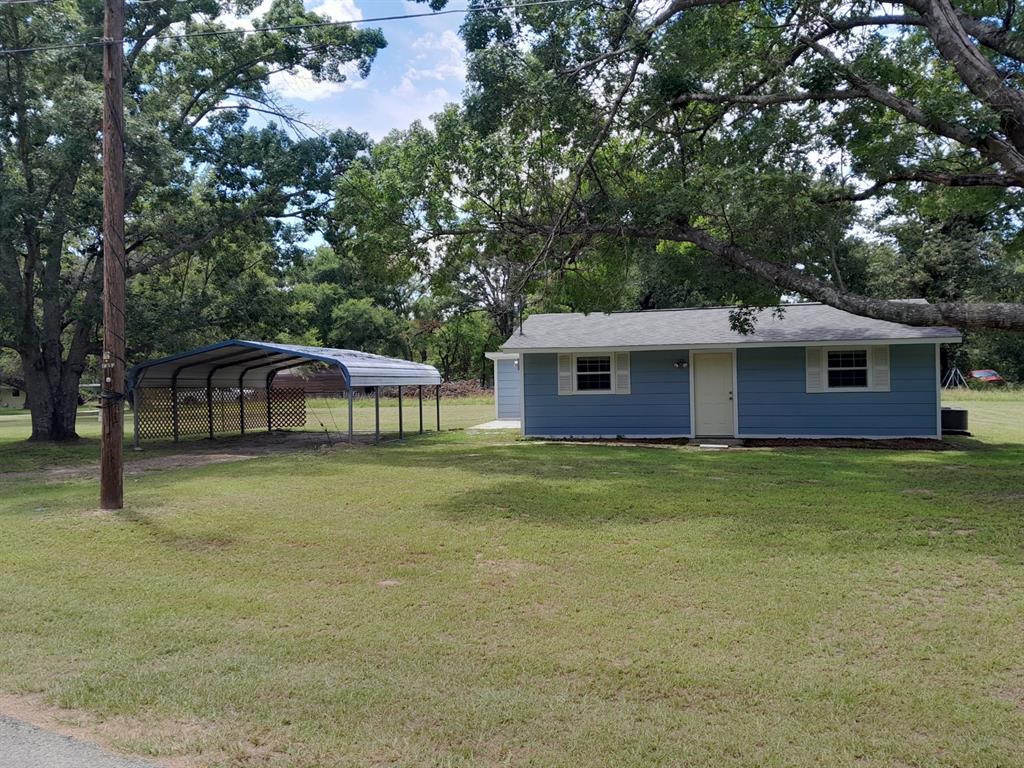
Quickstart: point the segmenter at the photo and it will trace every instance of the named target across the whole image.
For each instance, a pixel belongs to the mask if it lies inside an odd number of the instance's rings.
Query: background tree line
[[[1021,185],[1024,181],[1021,11],[1013,3],[916,0],[907,3],[716,0],[591,0],[469,13],[461,30],[469,55],[469,82],[462,101],[437,114],[430,128],[416,123],[375,143],[351,130],[325,132],[279,104],[270,86],[271,74],[303,66],[319,79],[343,80],[355,69],[366,76],[385,40],[380,30],[306,26],[248,36],[170,37],[166,31],[223,32],[225,12],[250,12],[256,1],[160,0],[130,6],[126,67],[130,363],[231,335],[354,348],[435,362],[447,378],[485,377],[484,353],[514,332],[519,316],[534,311],[593,311],[730,304],[738,329],[756,324],[757,309],[795,298],[817,299],[860,314],[912,323],[958,325],[967,336],[954,361],[1024,379],[1024,257],[1021,250]],[[77,385],[96,360],[102,263],[98,151],[100,60],[98,49],[73,48],[1,57],[0,72],[0,342],[4,368],[21,368],[32,403],[35,438],[73,437]],[[0,46],[8,49],[98,38],[102,4],[91,0],[0,6]],[[321,20],[295,0],[277,0],[256,26],[309,24]],[[892,300],[927,297],[928,307]]]

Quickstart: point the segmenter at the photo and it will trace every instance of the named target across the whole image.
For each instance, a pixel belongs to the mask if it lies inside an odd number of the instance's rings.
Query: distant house
[[[962,341],[955,328],[915,327],[861,317],[819,303],[786,305],[781,319],[768,310],[759,315],[754,332],[744,335],[730,329],[730,308],[666,310],[604,314],[531,314],[504,346],[494,364],[517,368],[518,384],[496,368],[499,416],[503,402],[519,404],[522,433],[539,437],[659,437],[818,438],[841,437],[880,438],[941,436],[939,344]]]
[[[16,382],[11,382],[5,381],[0,383],[0,408],[6,408],[21,409],[25,407],[25,391],[22,385]]]

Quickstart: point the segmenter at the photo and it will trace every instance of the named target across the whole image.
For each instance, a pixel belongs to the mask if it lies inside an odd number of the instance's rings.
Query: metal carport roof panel
[[[351,350],[232,339],[139,364],[130,369],[128,376],[128,388],[177,386],[184,388],[237,387],[244,374],[243,386],[258,389],[265,388],[268,374],[306,362],[321,362],[340,369],[348,387],[441,384],[441,376],[433,366]]]

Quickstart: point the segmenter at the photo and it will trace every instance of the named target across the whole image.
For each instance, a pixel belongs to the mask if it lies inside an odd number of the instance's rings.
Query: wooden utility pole
[[[102,131],[103,137],[103,332],[101,399],[102,421],[100,481],[101,508],[109,511],[123,507],[123,425],[125,378],[125,309],[124,178],[124,131],[122,62],[123,56],[124,0],[104,0],[105,13],[104,22],[103,72],[104,88]]]

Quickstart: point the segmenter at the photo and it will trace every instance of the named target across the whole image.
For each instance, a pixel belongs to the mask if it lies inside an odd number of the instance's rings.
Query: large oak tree
[[[348,131],[324,135],[281,107],[272,89],[273,76],[302,66],[317,79],[336,81],[368,72],[376,53],[386,43],[380,31],[347,25],[307,26],[327,20],[304,10],[300,0],[278,0],[253,25],[294,28],[250,35],[228,34],[225,15],[250,13],[257,0],[153,0],[129,4],[125,48],[127,247],[129,281],[197,255],[208,262],[222,252],[233,259],[232,232],[243,243],[272,244],[287,228],[316,227],[331,200],[332,183],[365,145],[365,139]],[[20,358],[31,406],[33,439],[73,439],[79,383],[89,357],[97,352],[102,276],[100,139],[101,47],[93,45],[0,55],[0,346],[15,350]],[[101,38],[102,3],[97,0],[57,0],[51,3],[0,5],[0,49],[45,48]],[[174,303],[135,311],[146,322],[175,311]],[[165,327],[188,326],[186,318],[177,318]],[[133,307],[128,307],[131,346]]]
[[[912,324],[1024,330],[1019,235],[1024,166],[1024,38],[1019,31],[1023,17],[1015,2],[916,0],[897,6],[875,2],[708,0],[596,2],[495,11],[470,16],[462,30],[472,56],[465,114],[485,136],[520,124],[519,141],[538,141],[540,124],[557,132],[562,162],[548,203],[520,215],[492,216],[485,226],[537,243],[532,267],[543,274],[566,269],[588,255],[579,243],[655,241],[695,245],[727,267],[757,277],[779,292],[819,300],[858,314]],[[993,289],[980,296],[967,289],[954,299],[915,305],[872,294],[855,280],[846,280],[834,246],[846,239],[883,237],[882,218],[905,215],[940,191],[976,193],[1000,219],[983,234],[1000,242],[968,254]],[[851,205],[862,205],[858,227]],[[476,237],[481,223],[477,215],[471,226]]]

